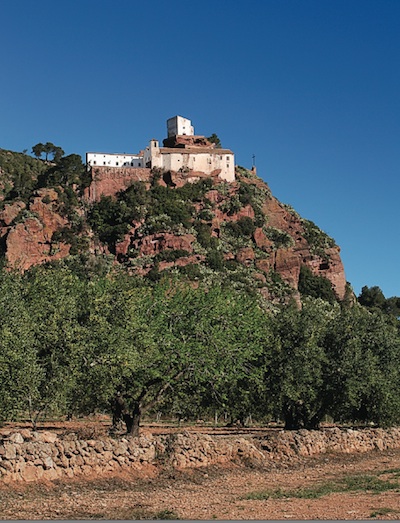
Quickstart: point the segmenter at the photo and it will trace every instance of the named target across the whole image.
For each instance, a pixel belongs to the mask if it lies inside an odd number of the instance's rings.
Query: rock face
[[[24,429],[18,432],[8,432],[0,441],[0,481],[7,483],[18,481],[34,482],[41,480],[55,480],[61,478],[70,478],[94,474],[98,476],[115,472],[137,470],[150,466],[156,467],[171,466],[179,469],[203,467],[233,462],[265,466],[277,461],[294,461],[303,456],[313,456],[329,453],[355,453],[400,448],[400,429],[396,428],[387,430],[379,429],[354,430],[334,428],[316,431],[272,431],[267,435],[255,437],[249,436],[244,437],[232,436],[225,437],[186,433],[155,436],[148,435],[137,438],[123,437],[119,439],[81,440],[74,434],[67,434],[62,437],[50,432],[35,432]]]
[[[13,225],[13,221],[26,206],[15,204],[3,212],[0,218],[7,227],[2,228],[3,233],[6,237],[6,258],[8,266],[23,271],[34,265],[43,263],[48,261],[61,259],[67,256],[71,246],[62,242],[53,243],[52,238],[53,234],[67,224],[67,219],[57,213],[54,209],[58,200],[58,193],[52,189],[40,189],[36,194],[29,206],[29,214],[24,220]]]
[[[219,250],[225,261],[245,265],[263,296],[270,297],[268,283],[272,273],[276,273],[292,290],[292,295],[297,301],[301,266],[308,266],[314,275],[322,276],[329,280],[338,299],[343,300],[346,294],[346,281],[339,247],[332,242],[313,245],[307,222],[272,196],[267,184],[250,171],[237,170],[235,182],[221,182],[218,170],[208,175],[196,171],[168,172],[153,172],[147,168],[94,166],[91,172],[92,179],[83,196],[75,192],[77,205],[74,211],[85,224],[80,233],[89,246],[89,253],[114,253],[116,262],[127,264],[131,272],[145,275],[157,264],[158,270],[207,263],[208,254],[199,239],[194,226],[200,223],[209,227],[211,237],[219,241]],[[25,270],[33,265],[66,257],[70,252],[73,233],[62,235],[63,228],[71,230],[70,216],[65,210],[65,188],[56,191],[50,188],[37,190],[28,202],[17,201],[5,205],[0,214],[0,235],[8,267]],[[156,184],[174,189],[206,178],[210,183],[202,197],[190,202],[192,215],[190,226],[183,227],[150,228],[145,219],[126,224],[131,230],[113,246],[96,241],[96,235],[89,227],[87,217],[91,205],[99,201],[102,195],[118,199],[118,194],[136,182],[143,182],[148,190]],[[204,147],[204,137],[186,136],[172,138],[174,147]],[[253,222],[251,235],[238,229]],[[150,208],[150,221],[161,216],[152,216]],[[62,237],[65,241],[54,241]],[[231,238],[236,234],[237,240]]]
[[[100,200],[101,196],[114,196],[119,192],[125,190],[136,181],[142,181],[148,183],[151,178],[151,170],[147,168],[140,168],[128,167],[114,168],[98,166],[92,168],[92,182],[85,192],[85,198],[91,203],[95,202]]]

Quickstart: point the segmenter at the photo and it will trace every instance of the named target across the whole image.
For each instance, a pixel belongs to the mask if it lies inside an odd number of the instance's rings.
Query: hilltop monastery
[[[167,138],[163,140],[163,147],[160,147],[158,140],[152,139],[144,150],[136,154],[125,154],[90,152],[86,154],[86,162],[88,167],[99,174],[106,168],[114,171],[122,169],[130,169],[134,178],[141,173],[145,175],[145,170],[156,168],[166,172],[188,173],[188,179],[195,177],[195,173],[217,176],[223,180],[230,182],[235,181],[235,168],[233,152],[227,149],[218,148],[203,136],[194,134],[194,129],[190,120],[181,116],[176,116],[167,120]]]

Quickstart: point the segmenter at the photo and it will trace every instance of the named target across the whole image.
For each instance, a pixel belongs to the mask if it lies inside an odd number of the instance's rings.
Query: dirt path
[[[400,450],[353,455],[325,456],[321,458],[305,459],[293,466],[279,466],[267,469],[255,469],[236,466],[202,469],[180,472],[169,470],[157,475],[154,470],[149,469],[145,477],[122,475],[99,479],[58,481],[51,483],[2,485],[0,489],[0,519],[221,519],[400,519]],[[264,499],[247,499],[258,496]]]

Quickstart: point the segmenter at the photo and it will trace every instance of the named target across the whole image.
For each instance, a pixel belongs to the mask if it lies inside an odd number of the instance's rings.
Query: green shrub
[[[334,239],[329,236],[323,231],[313,222],[309,220],[303,219],[301,220],[304,230],[304,237],[310,246],[312,253],[317,255],[322,256],[326,255],[325,250],[332,247],[336,245]]]
[[[154,259],[157,261],[164,261],[171,262],[175,261],[180,258],[190,256],[190,254],[188,251],[181,249],[178,249],[174,250],[167,250],[163,251],[156,255]]]
[[[299,292],[304,296],[310,296],[316,298],[321,298],[331,303],[335,303],[336,299],[332,286],[329,280],[322,276],[314,275],[309,267],[302,265],[300,271],[299,281],[298,288]]]
[[[197,233],[197,240],[200,244],[200,245],[206,249],[213,248],[213,249],[217,248],[218,244],[219,244],[219,240],[211,235],[211,227],[207,224],[201,222],[197,222],[193,225]]]
[[[250,237],[252,236],[256,228],[256,226],[254,222],[251,218],[247,217],[242,217],[236,222],[226,222],[226,228],[237,238],[241,236]]]
[[[208,265],[211,269],[218,270],[218,271],[223,269],[224,265],[224,261],[223,254],[222,252],[216,249],[211,249],[210,251],[209,249],[206,259],[206,261]]]
[[[233,195],[228,199],[223,202],[220,207],[221,210],[225,213],[231,216],[237,213],[241,210],[243,206],[238,196],[239,195]]]
[[[294,245],[294,241],[292,237],[286,232],[271,226],[263,227],[263,231],[269,240],[271,240],[274,244],[275,249],[284,248],[288,248]]]

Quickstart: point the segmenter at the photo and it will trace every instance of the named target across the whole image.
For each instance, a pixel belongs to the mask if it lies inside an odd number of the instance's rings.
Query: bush
[[[242,217],[236,222],[230,222],[226,223],[226,228],[237,238],[241,236],[250,237],[252,236],[256,228],[256,226],[254,222],[251,218],[247,217]]]
[[[304,230],[304,237],[309,244],[311,248],[311,253],[321,256],[325,255],[325,249],[333,247],[336,245],[334,239],[329,236],[323,231],[313,222],[309,220],[303,219],[301,220]]]
[[[163,251],[156,255],[154,259],[157,261],[164,261],[171,262],[175,261],[180,258],[190,256],[190,254],[188,251],[181,249],[178,249],[174,250],[167,250]]]
[[[300,271],[299,281],[298,288],[299,292],[304,296],[310,296],[316,298],[321,298],[328,302],[333,303],[336,301],[336,297],[332,288],[331,284],[329,280],[322,276],[314,275],[309,267],[302,265]]]
[[[274,227],[268,226],[270,227],[264,227],[263,230],[268,239],[270,239],[274,244],[275,249],[283,248],[287,248],[294,245],[294,241],[292,237],[286,232]]]
[[[206,260],[208,265],[211,269],[218,270],[222,270],[224,267],[224,261],[223,254],[222,252],[217,250],[218,249],[212,249],[208,252]]]

